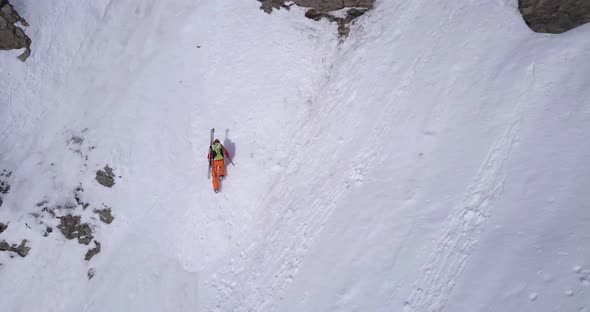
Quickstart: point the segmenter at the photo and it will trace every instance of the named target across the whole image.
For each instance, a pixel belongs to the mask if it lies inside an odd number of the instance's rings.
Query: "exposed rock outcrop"
[[[93,268],[90,268],[87,273],[87,276],[89,280],[93,278],[95,276],[96,272],[97,271]]]
[[[114,219],[113,215],[112,217],[112,212],[110,207],[107,207],[103,205],[106,208],[100,209],[95,209],[94,212],[98,214],[101,221],[107,224],[111,224]]]
[[[345,8],[363,8],[368,9],[372,8],[375,0],[294,0],[290,1],[284,0],[259,0],[261,3],[261,9],[268,13],[271,13],[273,9],[288,8],[294,4],[303,7],[317,9],[315,10],[326,12],[338,10]]]
[[[261,9],[267,13],[271,13],[273,9],[278,9],[282,8],[289,9],[293,4],[301,7],[308,8],[305,14],[306,17],[318,21],[324,18],[330,21],[338,23],[338,32],[341,37],[347,37],[350,31],[349,26],[353,20],[362,15],[373,7],[375,0],[295,0],[291,1],[283,0],[257,0],[261,2]],[[346,11],[344,12],[335,13],[340,10]]]
[[[55,231],[53,225],[57,222],[58,233],[61,233],[67,240],[77,240],[78,243],[84,245],[90,245],[94,239],[95,231],[104,227],[98,225],[99,220],[106,224],[111,224],[115,218],[112,213],[112,208],[103,203],[100,208],[91,209],[98,215],[96,217],[84,211],[89,207],[97,205],[83,200],[84,190],[82,183],[69,194],[74,198],[67,199],[57,204],[51,203],[49,199],[44,199],[37,202],[36,206],[39,210],[29,213],[34,218],[33,229],[40,231],[43,237],[48,237]],[[101,242],[95,241],[95,246],[87,250],[84,259],[89,260],[101,251]],[[103,173],[106,175],[112,174],[112,170],[107,166]],[[27,224],[27,228],[31,229]]]
[[[14,244],[10,244],[3,240],[1,241],[0,242],[0,251],[8,251],[17,253],[19,256],[23,257],[27,256],[31,248],[26,246],[26,245],[28,241],[23,239],[20,245]]]
[[[299,6],[305,7],[312,8],[322,11],[332,11],[339,10],[345,8],[360,8],[371,9],[375,1],[376,0],[294,0],[293,2]]]
[[[21,244],[17,246],[12,245],[12,251],[16,252],[19,256],[23,257],[27,256],[31,248],[26,246],[27,240],[22,240]]]
[[[94,238],[92,234],[92,229],[88,223],[81,223],[81,217],[70,214],[59,218],[61,221],[57,227],[67,239],[77,239],[80,244],[88,245],[92,240]]]
[[[114,181],[115,176],[112,169],[107,165],[106,165],[103,170],[98,170],[96,174],[96,179],[98,183],[106,187],[107,187],[111,188],[115,183],[115,179]]]
[[[584,24],[590,22],[590,1],[586,0],[519,0],[519,9],[526,23],[533,31],[541,33],[553,33],[555,34],[562,33]]]
[[[10,190],[11,187],[8,181],[12,174],[13,173],[4,169],[0,174],[0,207],[2,206],[3,202],[3,196],[7,194]]]
[[[289,9],[289,7],[293,4],[286,4],[284,0],[258,0],[262,3],[260,8],[267,13],[271,13],[273,9],[277,9],[284,8]]]
[[[24,33],[23,29],[15,25],[15,24],[19,22],[24,26],[28,26],[28,23],[16,12],[11,4],[6,0],[0,0],[0,50],[20,49],[25,48],[26,50],[18,57],[21,61],[25,61],[30,56],[31,50],[30,51],[31,39]]]
[[[338,17],[334,16],[329,13],[324,13],[315,9],[310,9],[306,11],[305,16],[308,18],[318,21],[324,18],[332,22],[336,22],[338,25],[338,32],[341,37],[346,37],[350,32],[349,24],[356,18],[364,14],[367,9],[362,9],[352,8],[347,10],[345,17]]]
[[[88,251],[85,256],[85,260],[88,261],[90,260],[101,251],[101,243],[95,240],[94,243],[95,243],[95,247],[89,250]]]

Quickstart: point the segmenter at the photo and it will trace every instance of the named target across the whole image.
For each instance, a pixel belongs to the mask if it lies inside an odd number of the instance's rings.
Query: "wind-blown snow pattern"
[[[0,170],[9,169],[11,189],[2,199],[0,222],[10,222],[0,238],[12,242],[27,239],[32,251],[22,259],[0,251],[0,300],[5,311],[590,311],[590,85],[590,27],[584,26],[558,36],[532,33],[521,20],[516,1],[377,1],[375,8],[355,21],[347,40],[338,39],[335,23],[305,19],[301,7],[264,14],[256,1],[175,0],[171,1],[62,1],[57,3],[11,1],[31,26],[27,31],[33,41],[33,54],[24,64],[14,58],[19,52],[1,53]],[[56,233],[43,238],[32,216],[40,202],[64,204],[80,184],[84,187],[83,201],[111,206],[116,220],[110,225],[99,225],[95,235],[103,250],[89,261],[82,260],[87,248]],[[209,133],[211,127],[234,156],[220,194],[215,194],[206,176]],[[117,175],[114,188],[99,186],[93,175],[109,163]],[[71,145],[74,137],[83,139],[76,148]],[[92,280],[86,276],[90,267],[96,271]]]

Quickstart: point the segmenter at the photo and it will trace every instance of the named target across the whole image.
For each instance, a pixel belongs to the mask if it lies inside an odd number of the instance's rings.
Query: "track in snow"
[[[479,241],[479,238],[494,202],[502,194],[505,175],[505,165],[513,149],[519,142],[520,119],[516,119],[507,129],[490,150],[487,157],[471,185],[467,188],[464,199],[454,210],[445,223],[446,225],[437,236],[440,237],[436,243],[432,253],[422,271],[422,275],[414,284],[414,289],[409,298],[404,304],[404,311],[410,312],[435,311],[443,311],[450,294],[455,284],[455,280],[462,272]]]

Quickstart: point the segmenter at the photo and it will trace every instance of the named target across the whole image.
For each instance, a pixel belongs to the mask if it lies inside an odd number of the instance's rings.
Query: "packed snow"
[[[516,1],[378,0],[375,8],[356,20],[347,39],[338,38],[335,22],[306,20],[303,7],[262,12],[258,1],[176,0],[172,1],[90,0],[39,1],[13,0],[13,5],[28,22],[33,54],[24,64],[15,58],[19,51],[0,52],[0,173],[11,189],[1,195],[0,223],[8,224],[0,239],[15,244],[26,238],[31,249],[26,257],[0,250],[0,300],[3,311],[488,311],[590,311],[590,25],[557,36],[530,32],[518,12]],[[235,166],[228,165],[221,193],[215,194],[207,177],[207,151],[211,127],[232,155]],[[92,226],[93,240],[101,242],[101,251],[87,262],[83,256],[94,244],[84,245],[61,235],[58,216],[73,213]],[[113,187],[100,185],[94,177],[107,165],[113,169]],[[111,208],[115,219],[110,225],[100,221],[94,209]]]

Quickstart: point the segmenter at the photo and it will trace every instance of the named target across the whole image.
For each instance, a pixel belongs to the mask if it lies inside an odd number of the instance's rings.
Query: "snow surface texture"
[[[26,65],[15,59],[16,51],[1,53],[0,169],[12,172],[0,212],[0,222],[9,223],[0,238],[14,243],[27,238],[31,251],[27,257],[10,259],[8,253],[0,251],[0,300],[5,311],[590,311],[590,101],[590,26],[583,26],[559,36],[533,34],[523,23],[514,1],[383,1],[356,21],[346,42],[339,44],[335,23],[305,19],[301,8],[264,14],[256,1],[106,1],[15,1],[14,6],[30,24],[29,33],[35,45]],[[82,259],[88,247],[55,233],[44,238],[32,215],[41,201],[53,206],[66,204],[77,187],[84,187],[81,200],[98,209],[101,204],[111,207],[115,219],[109,226],[93,222],[102,250],[89,261]],[[234,155],[235,167],[230,166],[220,194],[213,193],[205,159],[211,126]],[[108,163],[117,177],[112,188],[101,187],[93,178]],[[95,217],[88,208],[81,217],[91,223]]]

